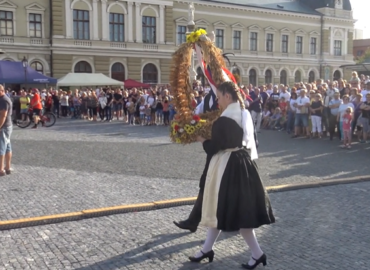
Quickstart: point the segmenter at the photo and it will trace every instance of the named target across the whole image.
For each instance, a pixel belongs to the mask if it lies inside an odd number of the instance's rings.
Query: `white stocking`
[[[252,266],[255,262],[254,258],[258,260],[263,254],[263,252],[260,247],[256,237],[255,234],[254,229],[240,229],[240,233],[246,242],[249,247],[251,251],[252,257],[250,260],[248,264]]]
[[[207,236],[202,249],[195,254],[194,257],[198,258],[202,256],[204,252],[205,253],[210,252],[213,248],[213,246],[217,239],[220,234],[221,231],[215,228],[208,228],[207,232]]]

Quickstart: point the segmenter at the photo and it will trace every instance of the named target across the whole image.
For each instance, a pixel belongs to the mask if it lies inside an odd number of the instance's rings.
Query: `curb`
[[[157,210],[188,205],[193,205],[198,197],[190,197],[188,198],[183,198],[168,200],[156,201],[149,203],[115,206],[102,208],[83,210],[79,212],[75,212],[60,214],[27,218],[12,220],[0,221],[0,231],[23,228],[42,225],[53,224],[70,221],[75,221],[92,218],[127,213]],[[327,180],[303,184],[291,184],[267,187],[266,189],[268,193],[274,193],[298,190],[311,188],[315,188],[347,184],[366,182],[370,181],[370,176],[364,177],[356,177],[343,179]]]

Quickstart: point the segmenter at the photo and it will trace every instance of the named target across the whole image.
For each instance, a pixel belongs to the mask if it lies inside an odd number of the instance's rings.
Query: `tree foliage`
[[[365,62],[367,60],[369,63],[370,61],[370,46],[363,55],[357,59],[357,64],[361,64]]]

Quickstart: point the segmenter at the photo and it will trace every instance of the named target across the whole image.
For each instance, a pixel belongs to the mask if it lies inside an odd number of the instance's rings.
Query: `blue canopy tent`
[[[38,72],[30,67],[27,67],[26,72],[23,66],[22,62],[0,61],[0,83],[3,84],[46,84],[57,85],[57,79],[52,78],[44,75]]]

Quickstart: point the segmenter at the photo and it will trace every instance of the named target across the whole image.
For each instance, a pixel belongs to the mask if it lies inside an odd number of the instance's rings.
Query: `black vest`
[[[203,104],[204,103],[203,109],[203,113],[209,112],[213,111],[218,110],[218,104],[216,99],[216,95],[214,94],[212,90],[210,90],[210,91],[204,98]],[[209,102],[212,98],[213,102],[212,106],[209,105]]]

